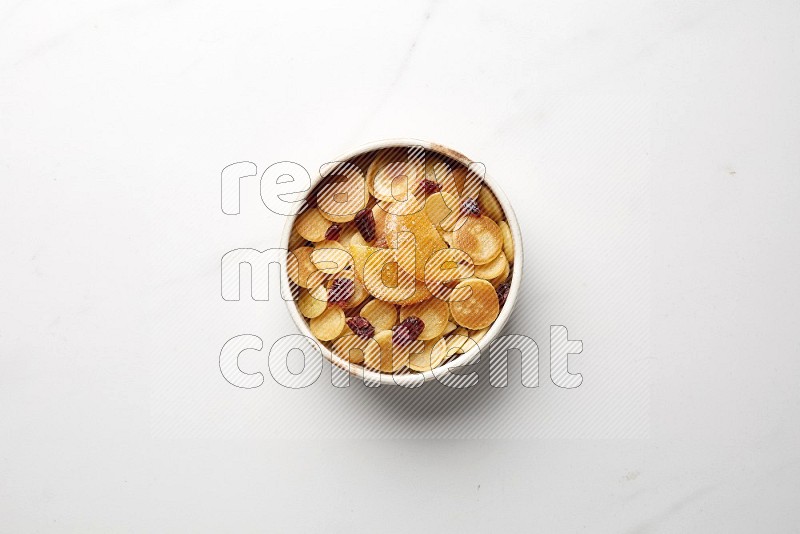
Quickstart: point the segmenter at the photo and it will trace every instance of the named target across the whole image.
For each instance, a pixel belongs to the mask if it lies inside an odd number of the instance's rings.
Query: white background
[[[565,2],[471,5],[453,2],[402,2],[391,6],[287,3],[85,2],[81,5],[34,1],[0,3],[0,169],[3,179],[0,359],[0,531],[356,531],[367,530],[661,532],[797,532],[800,524],[800,417],[797,271],[800,186],[800,6],[795,2]],[[523,224],[526,248],[525,309],[508,328],[534,337],[542,349],[541,388],[464,401],[465,410],[425,409],[409,415],[389,392],[370,398],[358,384],[346,391],[287,392],[269,380],[255,390],[237,390],[220,376],[217,359],[223,341],[240,333],[258,334],[267,345],[293,328],[281,302],[221,302],[218,260],[231,248],[276,246],[282,222],[260,204],[257,181],[243,182],[241,216],[224,216],[219,209],[219,172],[233,161],[252,160],[261,172],[274,161],[291,160],[312,168],[359,144],[388,137],[415,137],[445,143],[484,163],[511,198]],[[547,378],[549,324],[565,324],[585,348],[569,365],[585,377],[578,390],[558,390]],[[243,357],[243,369],[266,372],[264,355]],[[488,439],[386,439],[429,437]]]

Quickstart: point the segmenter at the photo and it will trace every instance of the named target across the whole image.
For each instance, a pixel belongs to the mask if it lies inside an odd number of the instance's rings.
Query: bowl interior
[[[287,301],[288,310],[300,332],[314,341],[320,348],[325,358],[335,365],[368,382],[413,387],[419,384],[419,375],[426,382],[435,379],[434,374],[439,374],[476,362],[481,354],[488,353],[491,343],[501,331],[513,310],[522,279],[523,259],[523,252],[520,228],[514,211],[506,195],[491,177],[487,169],[484,176],[483,187],[488,187],[498,200],[504,212],[514,243],[514,266],[509,295],[497,318],[485,336],[477,342],[477,346],[465,353],[445,363],[438,368],[420,373],[413,372],[392,374],[376,371],[357,364],[352,364],[334,354],[314,337],[308,325],[298,309],[295,301]],[[429,151],[443,155],[465,166],[469,166],[473,161],[462,154],[445,146],[416,139],[391,139],[367,144],[339,156],[335,161],[345,161],[381,149],[420,146]],[[287,218],[282,237],[281,248],[288,249],[291,232],[297,213]],[[289,287],[288,275],[285,260],[281,264],[281,283]],[[309,193],[324,178],[319,172],[313,177]],[[302,203],[298,203],[297,209],[302,208]]]

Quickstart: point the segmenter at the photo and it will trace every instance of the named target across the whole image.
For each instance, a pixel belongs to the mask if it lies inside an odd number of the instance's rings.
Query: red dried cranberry
[[[425,194],[432,194],[441,191],[441,185],[437,182],[429,179],[425,179],[421,182],[420,186],[422,190]]]
[[[346,322],[347,326],[351,329],[354,334],[363,339],[369,339],[374,335],[375,329],[367,319],[359,316],[355,316],[347,319]]]
[[[498,298],[500,307],[503,307],[507,299],[510,289],[510,283],[506,282],[501,284],[497,287],[496,291]]]
[[[328,229],[325,234],[325,240],[338,241],[341,231],[341,225],[337,223],[332,223]]]
[[[355,287],[353,279],[341,277],[335,279],[331,284],[328,294],[328,303],[339,303],[344,304],[354,295]]]
[[[376,236],[376,223],[372,211],[369,209],[363,209],[357,213],[354,220],[356,226],[362,236],[366,242],[372,242]]]
[[[424,329],[424,322],[418,317],[414,316],[410,316],[406,318],[393,328],[392,339],[393,345],[400,347],[406,346],[417,339]]]
[[[480,217],[481,211],[479,206],[477,200],[469,198],[464,200],[461,207],[462,213],[469,216],[476,217]]]

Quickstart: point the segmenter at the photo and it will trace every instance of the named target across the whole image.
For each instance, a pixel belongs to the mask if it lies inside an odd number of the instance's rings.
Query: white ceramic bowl
[[[506,302],[487,334],[477,344],[479,348],[473,349],[441,366],[436,369],[454,369],[474,362],[482,352],[487,355],[491,343],[500,333],[513,311],[521,285],[524,255],[520,228],[514,211],[506,195],[486,171],[483,186],[488,186],[495,195],[504,211],[514,242],[514,257],[511,286]],[[359,365],[352,365],[334,354],[315,338],[297,307],[296,302],[289,300],[287,304],[289,312],[297,327],[302,334],[314,340],[320,347],[324,356],[333,364],[348,371],[360,379],[383,384],[413,386],[418,383],[420,373],[392,374],[375,371]],[[345,161],[362,154],[385,148],[420,146],[427,150],[440,153],[466,166],[473,161],[462,154],[442,145],[421,140],[401,138],[378,141],[361,146],[336,158],[331,161]],[[289,240],[296,214],[287,219],[281,241],[281,248],[288,249]],[[284,260],[281,274],[283,287],[289,287],[289,280]],[[426,382],[434,380],[434,370],[421,373]],[[309,192],[320,182],[322,176],[318,173],[312,180]]]

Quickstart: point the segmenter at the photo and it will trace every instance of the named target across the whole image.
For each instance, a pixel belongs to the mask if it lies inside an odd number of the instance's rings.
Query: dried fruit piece
[[[401,347],[407,346],[417,339],[422,332],[425,326],[424,322],[419,317],[413,316],[407,317],[392,329],[392,342],[394,346]]]
[[[450,302],[450,311],[456,323],[471,330],[479,330],[488,326],[496,319],[499,313],[499,305],[498,296],[494,288],[488,281],[477,278],[472,278],[460,282],[453,291],[471,290],[469,297],[462,300]]]
[[[328,229],[325,234],[325,239],[332,241],[338,241],[341,234],[341,225],[338,223],[332,223]]]
[[[365,241],[368,242],[375,240],[376,236],[376,225],[372,210],[364,209],[356,213],[354,221],[357,228]]]
[[[441,191],[441,186],[438,182],[426,178],[421,181],[420,187],[421,191],[428,195]]]
[[[449,310],[447,302],[434,298],[421,303],[401,307],[399,316],[402,324],[406,319],[418,319],[423,326],[423,328],[416,338],[425,341],[441,336],[447,324],[449,316]]]
[[[346,319],[346,324],[354,334],[364,339],[369,339],[375,334],[375,327],[366,319],[360,316],[356,316]]]
[[[506,282],[507,283],[502,283],[497,287],[496,292],[497,293],[499,306],[502,308],[506,301],[510,290],[510,283]]]
[[[339,273],[336,278],[331,279],[327,285],[328,292],[330,292],[334,283],[341,284],[346,284],[346,282],[337,282],[335,281],[345,279],[353,282],[354,290],[353,294],[345,300],[337,302],[338,305],[347,310],[358,307],[369,295],[369,294],[363,284],[356,278],[355,273],[351,270],[346,270]]]
[[[425,267],[429,257],[436,251],[447,248],[447,244],[443,240],[424,212],[420,212],[404,215],[387,215],[385,231],[388,245],[393,249],[398,249],[398,260],[402,269],[413,274],[419,280],[425,280]],[[414,243],[408,245],[409,250],[403,248],[404,240],[410,238],[409,233],[414,236]],[[406,264],[404,260],[409,260],[415,263],[412,272],[406,268]]]
[[[328,300],[330,303],[342,305],[352,298],[355,292],[355,283],[353,279],[345,277],[338,277],[332,281],[328,294]]]
[[[481,210],[476,199],[471,198],[467,198],[462,202],[461,209],[463,214],[474,217],[481,217]]]
[[[390,303],[382,301],[377,299],[373,299],[366,303],[361,310],[359,315],[367,320],[374,326],[377,331],[389,330],[397,323],[398,317],[398,312],[396,306]]]
[[[378,299],[395,304],[411,304],[423,301],[431,297],[431,293],[422,281],[414,279],[413,275],[399,269],[394,250],[363,246],[351,244],[350,251],[354,261],[354,269],[358,280],[364,284],[368,292]]]
[[[329,306],[321,315],[310,320],[309,326],[312,333],[316,338],[322,341],[329,341],[338,338],[345,326],[345,315],[343,310],[337,306]]]

